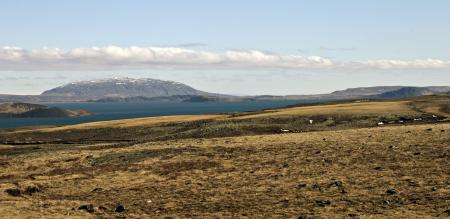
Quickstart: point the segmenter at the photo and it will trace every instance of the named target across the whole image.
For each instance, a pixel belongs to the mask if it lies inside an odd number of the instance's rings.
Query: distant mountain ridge
[[[31,103],[66,102],[134,102],[157,101],[198,102],[224,101],[225,102],[248,101],[287,100],[316,101],[344,100],[349,99],[367,98],[374,99],[388,99],[437,94],[446,94],[450,92],[450,86],[435,86],[423,87],[401,86],[382,86],[349,88],[344,90],[340,90],[327,94],[303,95],[287,95],[283,96],[269,95],[243,96],[236,96],[204,92],[184,84],[177,82],[145,78],[141,79],[125,78],[114,78],[98,80],[74,82],[45,91],[40,95],[0,95],[0,102],[24,102]]]
[[[386,98],[390,97],[395,98],[396,96],[401,97],[408,97],[408,94],[414,96],[429,95],[443,93],[450,91],[450,86],[431,86],[425,87],[403,86],[376,86],[374,87],[369,87],[351,88],[343,90],[332,92],[331,95],[350,96],[366,96]],[[404,95],[400,95],[401,92]]]
[[[209,93],[197,90],[187,85],[181,83],[170,81],[166,81],[154,79],[143,79],[121,78],[112,78],[114,79],[109,79],[90,81],[75,82],[46,91],[41,94],[41,96],[74,97],[81,98],[94,99],[116,97],[124,98],[129,97],[166,97],[180,95],[209,95]]]
[[[410,97],[414,97],[427,95],[431,95],[436,93],[433,89],[422,87],[404,87],[397,90],[387,92],[377,95],[374,96],[374,98],[391,99],[401,98]]]

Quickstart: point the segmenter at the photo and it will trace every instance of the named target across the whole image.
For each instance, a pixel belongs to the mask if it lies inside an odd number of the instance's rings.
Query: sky
[[[292,0],[238,0],[217,1],[205,0],[176,1],[172,0],[151,1],[137,0],[79,0],[75,1],[63,0],[54,1],[46,0],[5,0],[0,2],[0,94],[38,94],[45,90],[75,81],[115,77],[152,78],[182,82],[204,91],[242,95],[273,94],[302,94],[325,93],[352,87],[391,85],[425,86],[438,85],[450,85],[450,0],[372,0],[314,1]]]

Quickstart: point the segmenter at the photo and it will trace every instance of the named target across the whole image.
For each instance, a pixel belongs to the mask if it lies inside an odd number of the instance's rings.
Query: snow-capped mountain
[[[134,97],[138,96],[145,97],[161,97],[179,95],[208,95],[208,93],[197,90],[187,85],[177,82],[143,78],[145,79],[122,78],[114,78],[108,79],[76,82],[61,86],[44,92],[40,95],[47,96],[59,96],[83,98],[96,99],[110,97]]]

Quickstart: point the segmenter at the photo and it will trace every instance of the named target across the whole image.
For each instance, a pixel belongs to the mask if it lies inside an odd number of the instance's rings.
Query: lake
[[[214,114],[228,112],[239,112],[252,111],[270,108],[282,107],[294,104],[312,102],[318,102],[316,101],[280,100],[275,101],[255,101],[233,102],[209,102],[195,103],[173,102],[147,102],[125,103],[54,103],[45,105],[75,110],[78,109],[84,109],[94,114],[88,117],[54,118],[8,118],[0,119],[0,128],[11,128],[42,125],[61,125],[76,124],[88,122],[113,120],[156,116],[175,115]]]

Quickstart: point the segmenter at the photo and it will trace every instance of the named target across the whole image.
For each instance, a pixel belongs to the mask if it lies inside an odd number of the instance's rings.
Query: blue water
[[[214,102],[192,103],[168,102],[150,102],[128,103],[63,103],[47,104],[45,105],[75,110],[78,109],[84,109],[94,114],[88,117],[56,118],[14,118],[0,119],[0,128],[10,128],[43,125],[59,125],[76,124],[97,121],[104,121],[121,119],[147,117],[169,115],[183,115],[206,114],[211,114],[229,112],[237,112],[252,111],[270,108],[280,107],[305,102],[305,101],[284,100],[282,101],[259,101],[237,102]]]

